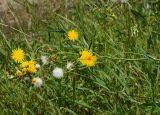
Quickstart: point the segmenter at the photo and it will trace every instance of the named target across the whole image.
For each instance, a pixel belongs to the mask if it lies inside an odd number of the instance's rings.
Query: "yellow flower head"
[[[36,70],[35,62],[32,60],[28,62],[28,66],[27,71],[30,73],[34,73],[38,70]]]
[[[74,41],[78,39],[78,32],[74,30],[70,30],[69,32],[68,30],[68,39],[72,40],[73,41]]]
[[[11,57],[15,62],[20,63],[24,60],[25,54],[23,50],[19,48],[18,49],[14,49],[12,52]]]
[[[84,51],[80,52],[80,56],[81,55],[79,59],[82,64],[85,65],[89,67],[94,66],[96,62],[96,58],[97,60],[96,56],[95,56],[90,52],[86,50],[82,50]]]
[[[28,69],[29,65],[28,61],[23,61],[20,66],[22,68],[22,72],[27,72],[27,67]]]
[[[16,74],[18,77],[22,77],[23,75],[23,74],[19,69],[18,71],[17,69]]]
[[[27,68],[29,63],[27,62],[29,61],[23,61],[20,66],[22,68]]]
[[[31,73],[31,74],[36,72],[37,70],[36,69],[36,65],[34,61],[32,60],[30,61],[23,61],[20,66],[23,72],[26,72]]]

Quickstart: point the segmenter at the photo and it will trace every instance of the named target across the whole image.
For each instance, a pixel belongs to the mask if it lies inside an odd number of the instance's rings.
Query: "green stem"
[[[145,55],[149,58],[133,58],[129,59],[125,58],[115,58],[107,56],[98,56],[101,58],[105,58],[115,60],[122,60],[131,61],[135,61],[148,60],[150,59],[156,61],[160,61],[160,59],[152,57],[153,56]]]
[[[62,99],[61,101],[62,94],[61,96],[62,89],[61,80],[58,80],[59,84],[59,106],[61,106],[61,105]]]
[[[75,91],[76,79],[74,75],[73,80],[73,84],[72,82],[73,90],[73,100],[74,102],[76,98]]]
[[[130,61],[134,61],[147,60],[149,58],[134,58],[136,59],[132,58],[134,59],[121,58],[115,58],[107,56],[101,56],[101,58],[105,58],[115,60],[121,60]]]

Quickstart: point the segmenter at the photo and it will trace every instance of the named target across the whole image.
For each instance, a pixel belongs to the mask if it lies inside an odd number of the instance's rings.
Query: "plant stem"
[[[73,80],[73,84],[72,82],[73,90],[73,100],[74,102],[76,98],[75,91],[76,79],[74,75]]]

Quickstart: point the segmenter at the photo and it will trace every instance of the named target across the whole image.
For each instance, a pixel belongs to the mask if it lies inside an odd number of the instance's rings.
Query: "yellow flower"
[[[14,49],[12,52],[11,57],[15,62],[20,63],[24,60],[25,53],[24,52],[22,49],[18,48],[19,49]]]
[[[23,75],[23,74],[19,69],[18,71],[17,69],[16,74],[18,77],[22,77]]]
[[[23,61],[20,66],[21,68],[25,68],[28,67],[28,61]]]
[[[38,70],[36,70],[35,62],[32,60],[28,62],[28,66],[27,71],[30,73],[34,73]]]
[[[79,59],[82,64],[85,65],[89,67],[94,66],[96,62],[96,58],[97,60],[96,56],[95,56],[90,52],[86,50],[82,50],[84,51],[80,52],[80,56],[81,55]]]
[[[72,40],[73,41],[74,41],[78,39],[78,32],[74,30],[70,30],[69,32],[68,30],[68,39]]]
[[[36,65],[34,61],[32,60],[30,61],[23,61],[20,66],[21,67],[23,72],[26,72],[31,73],[31,74],[36,72],[37,70],[36,69]]]
[[[27,68],[22,68],[22,72],[27,72]]]
[[[23,61],[20,65],[21,69],[22,67],[22,72],[27,72],[28,65],[29,67],[28,61]]]

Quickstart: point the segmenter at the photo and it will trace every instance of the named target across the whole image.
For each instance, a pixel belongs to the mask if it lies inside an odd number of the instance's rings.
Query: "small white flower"
[[[66,66],[66,67],[68,70],[72,70],[73,64],[72,62],[68,62]]]
[[[40,69],[40,65],[38,64],[37,64],[34,66],[38,69]]]
[[[54,77],[59,79],[63,77],[63,69],[61,68],[56,67],[53,71],[53,75]]]
[[[43,82],[41,78],[37,77],[32,79],[32,84],[34,84],[34,87],[41,87],[41,86]]]
[[[48,64],[48,61],[47,56],[43,55],[41,57],[42,62],[44,65]]]

